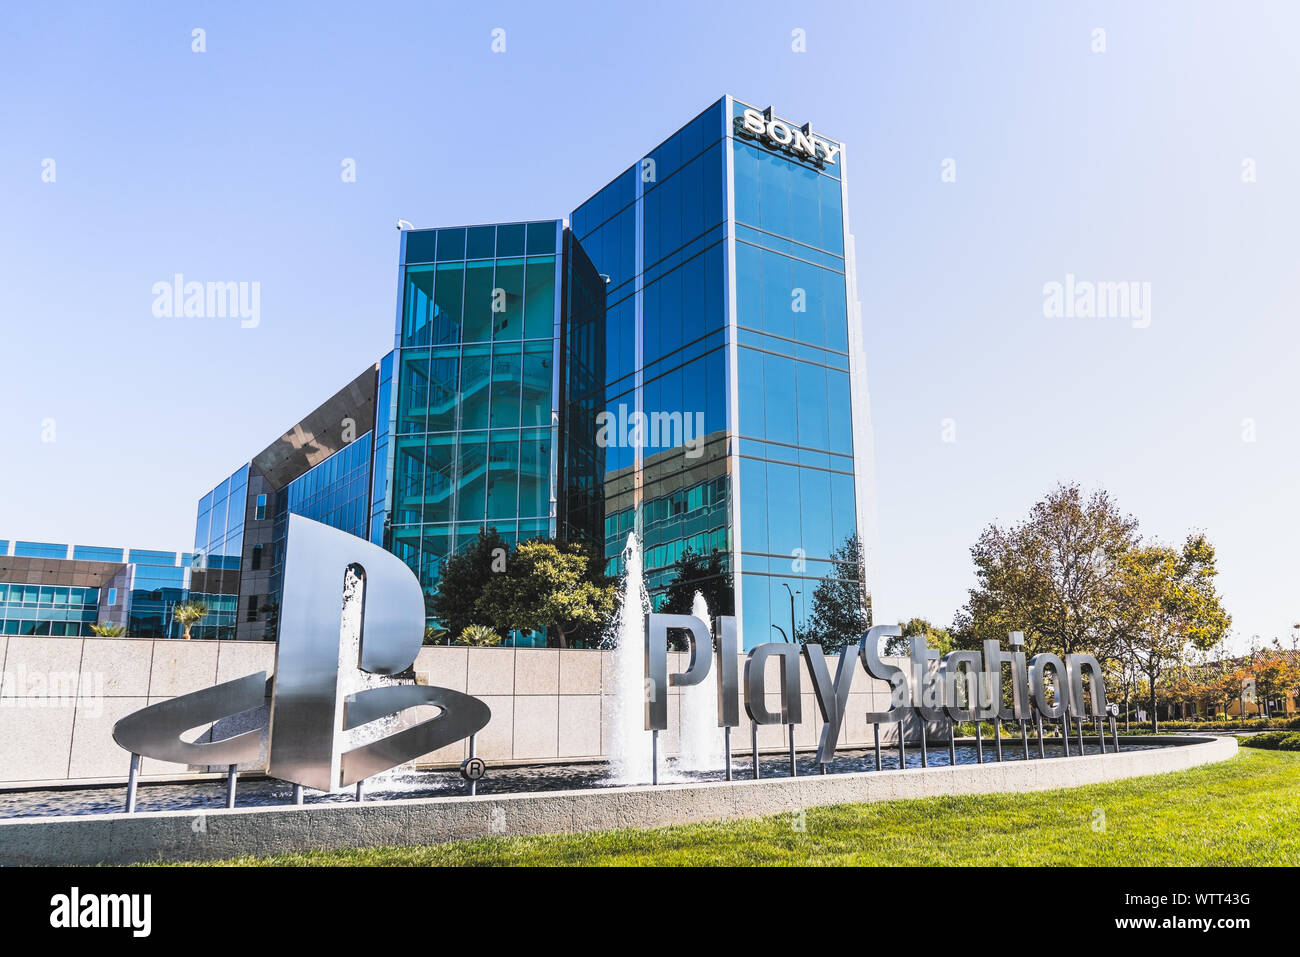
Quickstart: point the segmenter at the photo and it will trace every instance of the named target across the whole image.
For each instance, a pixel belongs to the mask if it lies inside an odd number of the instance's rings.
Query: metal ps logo
[[[122,718],[113,729],[114,740],[126,750],[161,760],[193,765],[233,765],[259,761],[265,739],[268,775],[325,792],[339,789],[470,736],[488,725],[492,712],[481,700],[446,688],[409,684],[377,684],[374,676],[393,676],[411,667],[422,643],[425,617],[423,594],[418,579],[399,557],[367,541],[297,515],[289,516],[274,679],[260,672],[147,707]],[[213,737],[226,725],[240,725],[240,715],[255,726],[206,743],[189,743],[179,738],[184,731],[215,722]],[[410,721],[410,708],[436,706],[440,713],[423,721]],[[247,714],[266,707],[265,723]]]

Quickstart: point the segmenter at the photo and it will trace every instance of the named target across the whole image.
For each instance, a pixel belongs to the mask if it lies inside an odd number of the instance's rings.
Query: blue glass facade
[[[183,630],[172,614],[176,605],[191,598],[190,581],[194,556],[190,553],[143,549],[13,541],[0,544],[0,634],[46,636],[84,636],[92,634],[90,626],[99,622],[125,626],[127,635],[150,638],[180,637]]]
[[[556,534],[557,451],[563,223],[550,221],[406,231],[401,250],[403,285],[392,374],[384,482],[387,511],[382,541],[418,574],[428,596],[435,592],[442,560],[490,524],[509,541]],[[379,409],[387,405],[382,377]],[[377,515],[372,518],[372,536],[378,532]]]
[[[435,595],[442,561],[492,525],[511,543],[535,536],[585,540],[603,548],[610,572],[618,573],[625,540],[634,530],[642,538],[651,597],[660,604],[686,552],[720,556],[721,595],[731,594],[747,646],[804,628],[816,584],[837,572],[831,556],[863,528],[868,449],[862,346],[844,198],[844,145],[724,96],[574,209],[568,226],[557,220],[404,230],[401,235],[394,350],[201,501],[195,537],[208,594],[238,594],[237,637],[272,637],[286,515],[304,514],[383,544],[413,568],[428,596]],[[330,433],[353,418],[358,427],[341,438]]]
[[[623,407],[653,416],[678,414],[702,423],[695,450],[685,441],[654,441],[606,450],[606,554],[614,571],[629,531],[641,529],[649,587],[656,601],[675,577],[674,564],[688,548],[698,553],[722,552],[733,582],[744,640],[750,646],[791,632],[790,592],[795,592],[795,630],[805,627],[815,585],[834,571],[830,555],[860,529],[855,456],[865,455],[862,421],[855,430],[851,374],[862,376],[851,344],[853,324],[845,255],[842,145],[828,140],[820,155],[805,156],[748,132],[740,120],[747,105],[724,97],[573,212],[573,229],[599,271],[610,277],[607,313],[605,407],[611,414]],[[825,162],[832,146],[839,162]]]

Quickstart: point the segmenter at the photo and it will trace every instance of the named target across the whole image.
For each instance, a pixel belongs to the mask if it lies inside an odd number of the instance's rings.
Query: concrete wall
[[[953,794],[1015,793],[1066,787],[1184,769],[1231,758],[1238,751],[1236,739],[1200,737],[1150,750],[1002,763],[703,784],[601,789],[476,797],[453,797],[367,803],[322,803],[313,805],[147,813],[0,821],[0,863],[19,865],[69,865],[118,864],[156,860],[217,860],[246,855],[268,855],[359,847],[428,844],[496,835],[507,836],[661,826],[780,813],[825,805]]]
[[[121,717],[148,704],[262,670],[274,670],[274,644],[258,642],[157,640],[142,639],[0,637],[0,785],[45,782],[125,780],[130,757],[111,740],[111,727]],[[492,721],[477,737],[477,754],[492,763],[601,758],[608,747],[614,677],[612,652],[586,650],[442,647],[421,648],[415,666],[417,681],[461,691],[482,698],[493,711]],[[888,707],[887,686],[856,673],[842,745],[869,745],[873,734],[862,715]],[[801,668],[803,721],[796,729],[796,745],[804,749],[816,746],[822,723],[806,670]],[[669,730],[660,737],[664,755],[678,751],[680,689],[670,688]],[[200,774],[203,770],[145,758],[141,774],[155,779]],[[420,758],[420,765],[459,763],[468,754],[466,741]],[[760,728],[760,749],[788,747],[783,725]],[[732,734],[735,753],[749,750],[749,732],[742,708],[742,727]],[[768,662],[767,688],[777,688],[777,660]],[[685,654],[670,655],[670,671],[685,670]],[[780,696],[769,692],[769,707],[776,707]],[[827,659],[833,676],[837,659]]]

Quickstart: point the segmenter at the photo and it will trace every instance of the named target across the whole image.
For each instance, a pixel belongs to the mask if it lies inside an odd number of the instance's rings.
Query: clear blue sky
[[[987,521],[1013,521],[1059,479],[1108,488],[1149,534],[1172,540],[1203,528],[1219,549],[1222,587],[1239,642],[1288,633],[1300,616],[1297,389],[1300,222],[1300,8],[1291,3],[656,4],[254,4],[8,5],[0,18],[0,404],[6,420],[0,474],[0,537],[188,549],[197,497],[391,346],[399,217],[424,225],[562,216],[724,91],[803,119],[848,142],[851,210],[868,347],[881,513],[876,593],[882,615],[949,621],[973,580],[967,548]],[[235,319],[155,319],[152,286],[178,272],[190,279],[260,282],[261,325],[243,330]],[[1150,282],[1152,320],[1044,318],[1042,287],[1071,273],[1081,280]],[[206,53],[191,52],[193,28],[206,30]],[[343,159],[356,160],[356,183],[341,181]],[[944,159],[956,160],[956,182],[941,181]],[[496,27],[506,30],[506,52],[491,52]],[[794,29],[806,31],[806,53],[791,50]],[[55,160],[55,182],[41,182],[44,159]],[[1257,182],[1242,182],[1244,159],[1254,160]],[[1092,52],[1095,28],[1105,29],[1105,53]],[[943,420],[954,419],[956,442],[943,442]]]

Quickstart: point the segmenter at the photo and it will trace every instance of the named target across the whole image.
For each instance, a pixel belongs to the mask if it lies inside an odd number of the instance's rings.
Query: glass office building
[[[0,634],[61,637],[88,636],[94,623],[120,624],[131,637],[174,638],[183,635],[183,626],[172,617],[175,606],[190,599],[192,553],[143,549],[0,540]],[[212,607],[214,621],[223,609]]]
[[[615,574],[629,533],[640,534],[652,598],[660,602],[684,554],[717,555],[748,647],[804,627],[817,583],[842,572],[831,557],[855,536],[867,544],[871,457],[861,329],[845,203],[844,144],[725,96],[636,161],[563,220],[403,230],[399,249],[394,350],[200,502],[195,545],[208,594],[238,596],[236,637],[272,637],[286,515],[297,512],[371,539],[402,557],[433,596],[443,561],[491,525],[512,543],[536,536],[584,540],[602,549]],[[308,456],[293,444],[304,435],[314,437]]]
[[[821,579],[836,574],[831,555],[854,535],[865,543],[870,453],[862,347],[845,212],[842,144],[728,97],[715,103],[573,212],[571,228],[599,271],[610,276],[607,299],[605,409],[626,407],[666,422],[676,413],[697,424],[695,450],[653,432],[643,446],[607,450],[606,554],[614,568],[629,531],[640,529],[652,595],[667,586],[684,551],[724,554],[746,646],[780,638],[773,625],[790,632],[792,592],[797,630],[809,619],[811,595]]]

